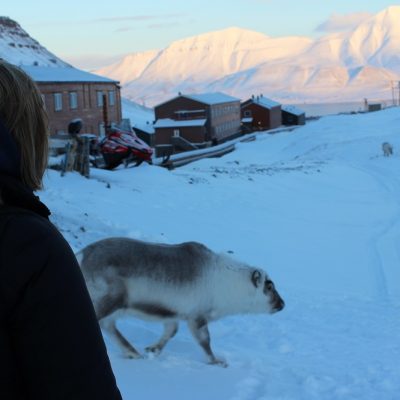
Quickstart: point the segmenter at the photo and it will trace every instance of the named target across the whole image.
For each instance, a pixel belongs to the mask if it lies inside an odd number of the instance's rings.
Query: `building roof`
[[[231,96],[220,92],[211,92],[213,93],[191,94],[187,95],[181,94],[171,99],[159,104],[155,106],[155,108],[170,102],[181,97],[193,100],[204,104],[211,105],[226,103],[231,102],[240,102],[240,99]]]
[[[134,124],[132,127],[134,130],[137,129],[148,134],[153,134],[155,133],[154,126],[153,124],[137,123],[138,124]]]
[[[77,69],[72,67],[53,67],[24,65],[20,67],[35,81],[40,83],[49,82],[81,82],[104,83],[118,83],[118,81],[112,80],[108,78]]]
[[[267,109],[272,109],[272,108],[280,106],[281,104],[273,100],[263,96],[257,96],[255,97],[250,99],[244,102],[243,104],[253,102],[251,103],[258,104]]]
[[[215,92],[211,93],[194,94],[186,95],[182,95],[182,97],[184,97],[210,105],[211,105],[230,102],[236,102],[241,100],[239,99],[231,96],[220,92]]]
[[[292,114],[298,116],[305,114],[305,111],[301,110],[301,109],[291,105],[282,105],[282,110],[284,111]]]
[[[184,127],[204,126],[207,120],[206,119],[202,119],[180,120],[174,120],[167,118],[163,119],[158,119],[154,125],[154,128],[163,128]]]

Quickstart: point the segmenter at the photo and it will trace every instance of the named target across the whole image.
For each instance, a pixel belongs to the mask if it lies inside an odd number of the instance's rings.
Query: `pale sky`
[[[376,0],[202,0],[113,0],[109,1],[93,0],[73,0],[57,2],[53,0],[2,1],[0,13],[17,21],[29,34],[57,56],[82,68],[93,68],[106,65],[126,54],[141,51],[164,48],[173,41],[200,34],[233,26],[257,31],[273,37],[294,35],[313,37],[339,30],[344,30],[391,5],[396,5],[394,1]]]

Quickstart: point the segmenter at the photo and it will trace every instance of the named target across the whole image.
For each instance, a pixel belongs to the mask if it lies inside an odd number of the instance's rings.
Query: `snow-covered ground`
[[[273,315],[234,316],[212,323],[210,328],[214,352],[228,361],[228,368],[207,365],[205,356],[184,325],[159,357],[136,360],[124,360],[106,336],[109,353],[118,383],[125,399],[167,400],[331,400],[398,400],[400,396],[400,108],[394,108],[376,113],[324,117],[294,131],[274,135],[260,134],[255,142],[239,144],[236,151],[219,159],[202,160],[173,171],[147,165],[114,171],[92,170],[90,181],[72,172],[61,178],[58,172],[49,170],[41,197],[53,211],[53,219],[75,251],[98,239],[116,235],[169,243],[196,240],[219,252],[233,252],[234,257],[267,270],[287,304],[281,313]],[[126,317],[119,320],[119,328],[140,350],[154,342],[161,331],[161,326]],[[383,157],[381,145],[386,140],[394,146],[394,156]]]

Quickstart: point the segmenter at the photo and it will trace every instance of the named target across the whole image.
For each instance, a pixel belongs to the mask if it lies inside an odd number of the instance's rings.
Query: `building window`
[[[103,92],[101,91],[97,91],[97,106],[102,107],[103,105]]]
[[[109,106],[114,106],[115,104],[115,92],[113,91],[109,91],[108,94],[108,100]]]
[[[54,93],[54,107],[55,111],[61,111],[63,107],[62,102],[62,93]]]
[[[251,110],[245,110],[244,113],[244,117],[251,117],[252,115],[252,114]]]
[[[77,109],[78,107],[78,99],[77,92],[70,92],[69,95],[69,99],[70,109]]]
[[[180,132],[179,129],[174,129],[173,132],[173,136],[175,137],[179,137],[180,136]]]

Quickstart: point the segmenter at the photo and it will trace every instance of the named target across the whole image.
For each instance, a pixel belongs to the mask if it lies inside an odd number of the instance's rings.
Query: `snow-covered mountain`
[[[127,56],[120,62],[96,71],[97,73],[117,77],[124,84],[139,78],[146,81],[181,81],[206,82],[256,66],[265,61],[271,61],[303,51],[312,41],[307,38],[270,38],[261,33],[235,28],[230,28],[221,31],[213,32],[177,41],[161,51],[152,51],[141,53],[135,53]]]
[[[400,80],[400,6],[391,6],[365,21],[349,32],[328,35],[315,39],[300,37],[289,37],[273,38],[260,33],[238,28],[231,28],[184,39],[174,42],[163,50],[130,55],[114,65],[96,72],[121,81],[123,85],[123,95],[140,103],[155,104],[179,92],[223,91],[234,96],[245,98],[254,93],[263,93],[285,102],[292,101],[324,101],[359,100],[363,98],[391,98],[391,89],[392,81]]]
[[[37,41],[30,36],[18,23],[7,17],[0,17],[0,57],[15,65],[35,65],[44,66],[65,67],[69,67],[70,65],[63,61],[45,48]]]
[[[106,76],[119,81],[124,85],[129,82],[137,78],[142,74],[144,70],[149,64],[157,55],[160,52],[156,50],[148,50],[150,51],[135,53],[131,54],[123,58],[123,60],[108,66],[102,68],[97,70],[96,73],[100,75]]]

